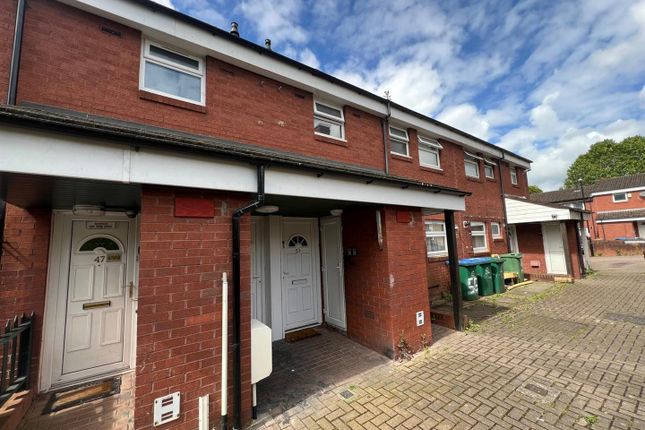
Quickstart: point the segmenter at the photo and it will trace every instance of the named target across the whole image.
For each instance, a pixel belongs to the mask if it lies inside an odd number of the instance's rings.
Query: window
[[[501,231],[501,227],[500,223],[495,222],[491,222],[491,232],[493,239],[499,239],[503,238]]]
[[[149,41],[145,41],[143,49],[142,67],[140,79],[140,85],[141,89],[158,94],[201,105],[205,104],[204,96],[205,92],[204,63],[203,59],[182,54],[160,46]]]
[[[436,168],[440,168],[440,155],[439,150],[443,148],[436,140],[420,136],[418,137],[419,145],[419,161],[422,166]]]
[[[469,156],[466,156],[465,161],[465,171],[466,175],[470,177],[479,178],[479,163],[477,159]]]
[[[446,234],[444,222],[436,222],[432,221],[425,223],[425,229],[427,249],[427,255],[432,256],[443,255],[447,254]]]
[[[409,156],[409,148],[408,150],[409,139],[408,134],[406,130],[396,128],[389,126],[390,144],[390,149],[391,153],[405,156]]]
[[[583,202],[571,202],[570,204],[569,202],[569,207],[577,209],[585,209],[584,204]]]
[[[314,101],[314,130],[315,134],[323,135],[329,137],[341,140],[345,140],[344,133],[344,117],[342,109],[326,104],[324,104],[318,101]]]
[[[470,226],[471,230],[471,236],[472,242],[473,252],[485,252],[488,250],[487,245],[485,224],[480,222],[471,222]]]
[[[490,179],[494,179],[494,165],[490,163],[487,161],[485,161],[484,166],[485,177]]]
[[[627,193],[625,192],[621,192],[623,193],[614,193],[613,196],[613,202],[626,202],[628,199]]]
[[[108,251],[116,251],[121,250],[119,246],[115,241],[110,238],[106,237],[96,237],[88,240],[81,245],[78,252],[88,252],[93,251],[98,248],[102,248]]]
[[[511,182],[513,185],[517,185],[518,183],[518,179],[517,170],[515,167],[511,167],[510,172]]]
[[[306,238],[300,235],[295,235],[290,238],[290,239],[288,243],[288,247],[307,247],[308,245]]]

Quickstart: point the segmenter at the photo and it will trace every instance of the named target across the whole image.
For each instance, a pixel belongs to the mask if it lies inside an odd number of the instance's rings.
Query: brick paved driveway
[[[310,397],[288,411],[264,424],[265,428],[440,429],[530,428],[535,429],[590,428],[645,429],[645,259],[623,257],[619,260],[602,259],[591,263],[600,270],[594,275],[573,285],[558,286],[527,298],[514,300],[511,309],[484,320],[476,332],[448,334],[439,327],[434,332],[441,338],[428,350],[407,363],[393,363],[356,376],[332,390]],[[340,394],[345,391],[353,392],[352,398],[344,399]]]

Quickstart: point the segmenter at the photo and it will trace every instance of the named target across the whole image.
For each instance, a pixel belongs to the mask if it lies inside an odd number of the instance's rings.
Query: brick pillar
[[[397,346],[401,337],[405,339],[414,351],[419,349],[423,338],[431,342],[430,314],[428,292],[426,247],[421,209],[416,208],[380,207],[383,243],[380,247],[377,238],[376,208],[348,211],[343,216],[343,249],[356,248],[356,256],[345,256],[345,278],[348,336],[361,343],[389,357],[399,356]],[[425,324],[417,328],[415,316],[417,311],[424,311]]]
[[[168,424],[168,428],[179,425],[183,428],[198,428],[198,396],[210,395],[211,424],[215,426],[219,424],[220,397],[221,341],[221,273],[226,271],[231,274],[231,211],[249,201],[249,196],[229,193],[198,192],[162,187],[144,187],[142,196],[139,287],[137,334],[137,358],[135,404],[135,425],[137,429],[152,428],[153,399],[177,391],[181,392],[181,418]],[[244,217],[241,224],[242,250],[242,280],[241,285],[243,422],[250,420],[251,406],[250,361],[250,218]],[[189,197],[197,203],[199,217],[175,217],[176,197]],[[214,213],[205,215],[209,206],[214,208]],[[231,382],[229,377],[229,399],[232,399]]]
[[[2,255],[0,259],[0,321],[3,328],[6,321],[18,314],[35,312],[36,320],[34,331],[31,368],[32,376],[32,387],[37,387],[38,381],[38,366],[41,342],[48,260],[51,219],[51,210],[26,210],[7,204],[4,234],[2,246]]]

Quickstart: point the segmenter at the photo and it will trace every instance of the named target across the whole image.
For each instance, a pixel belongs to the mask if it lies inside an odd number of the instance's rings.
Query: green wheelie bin
[[[506,292],[506,288],[504,280],[504,259],[496,257],[492,257],[491,266],[494,290],[495,294],[498,294]]]
[[[460,284],[463,300],[472,301],[479,299],[478,291],[477,268],[477,261],[472,261],[477,259],[469,258],[471,259],[465,259],[459,260],[459,266]]]
[[[477,260],[477,267],[476,271],[478,283],[479,296],[487,296],[495,294],[494,286],[492,269],[491,264],[493,262],[493,258],[489,257],[479,257],[472,260]]]
[[[522,253],[508,253],[506,254],[501,254],[500,256],[504,261],[504,270],[507,272],[512,272],[517,274],[518,283],[524,281],[524,275],[522,263]]]

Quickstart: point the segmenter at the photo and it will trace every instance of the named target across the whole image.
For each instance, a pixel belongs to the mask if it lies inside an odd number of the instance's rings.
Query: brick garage
[[[221,272],[232,272],[231,210],[244,205],[250,197],[243,194],[212,193],[160,187],[145,187],[142,195],[139,290],[137,334],[137,350],[135,428],[152,428],[152,403],[155,398],[176,391],[182,392],[182,427],[196,429],[198,416],[198,397],[210,393],[211,419],[216,423],[220,402],[221,354]],[[242,377],[243,423],[250,419],[251,400],[250,381],[250,290],[249,267],[250,217],[242,218],[241,233],[241,265]],[[214,203],[215,216],[195,218],[175,216],[175,200],[186,197]]]

